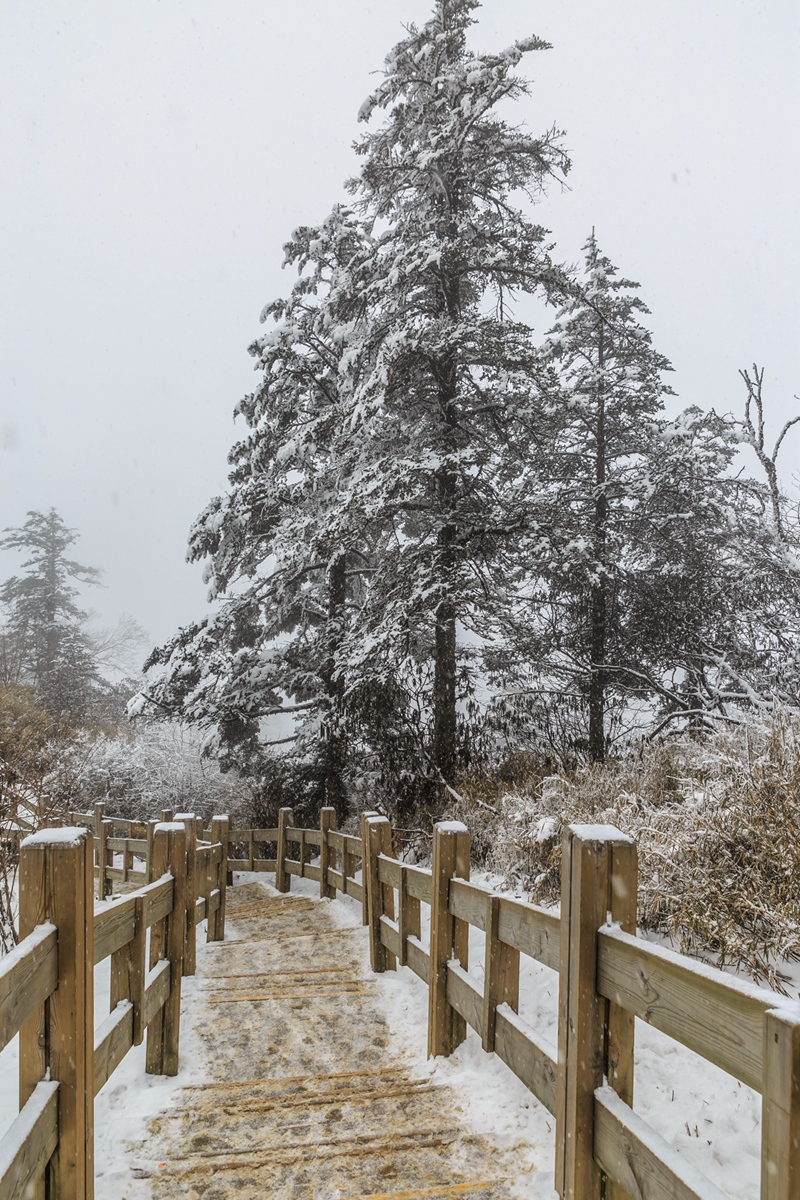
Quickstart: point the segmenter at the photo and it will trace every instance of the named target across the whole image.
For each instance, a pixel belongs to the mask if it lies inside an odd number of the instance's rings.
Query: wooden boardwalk
[[[153,1200],[265,1200],[272,1197],[296,1200],[409,1200],[413,1197],[458,1197],[462,1200],[504,1200],[520,1193],[511,1183],[530,1168],[530,1157],[502,1152],[485,1137],[465,1132],[456,1097],[448,1089],[418,1078],[391,1052],[377,978],[369,972],[364,929],[342,927],[326,902],[297,894],[281,895],[260,881],[229,890],[227,941],[210,945],[198,966],[199,1001],[188,1015],[206,1061],[199,1064],[210,1083],[182,1089],[178,1105],[153,1123],[147,1154],[158,1165],[151,1178]]]

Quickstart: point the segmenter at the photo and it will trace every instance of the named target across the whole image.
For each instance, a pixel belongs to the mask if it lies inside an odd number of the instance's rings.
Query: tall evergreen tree
[[[520,375],[535,389],[536,359],[528,328],[508,319],[508,300],[521,292],[545,295],[565,282],[550,260],[544,232],[518,204],[519,197],[536,200],[549,179],[561,178],[569,165],[556,129],[536,138],[501,118],[498,107],[527,93],[529,85],[514,72],[525,53],[548,46],[532,36],[495,55],[473,52],[466,41],[478,0],[437,0],[433,16],[420,30],[413,27],[386,59],[383,81],[360,110],[362,121],[384,109],[387,118],[356,146],[365,163],[350,188],[375,239],[371,261],[364,263],[366,310],[361,340],[367,352],[357,389],[346,469],[362,490],[368,479],[371,512],[386,534],[354,638],[368,634],[370,672],[382,658],[387,676],[420,679],[422,724],[431,713],[431,735],[422,739],[436,779],[450,785],[459,759],[458,696],[470,687],[470,646],[463,636],[483,634],[503,601],[502,548],[513,536],[505,452],[516,416]],[[356,676],[365,659],[355,646]]]
[[[16,662],[16,682],[32,685],[39,705],[53,717],[79,723],[87,716],[99,681],[92,643],[85,630],[87,615],[76,603],[79,591],[75,584],[97,585],[101,572],[67,557],[68,548],[77,540],[78,532],[67,527],[54,508],[46,513],[31,511],[22,527],[5,529],[0,548],[23,551],[28,556],[22,563],[23,574],[10,577],[0,587],[0,602],[6,609],[7,617],[3,633],[6,644],[16,646],[16,653],[4,658]]]
[[[296,267],[300,276],[288,299],[269,304],[261,316],[270,329],[249,348],[262,377],[259,388],[240,403],[237,410],[246,423],[248,432],[231,450],[230,488],[224,496],[214,498],[196,521],[190,535],[189,559],[205,560],[211,598],[220,601],[211,616],[179,632],[166,646],[156,649],[146,664],[152,675],[143,697],[162,710],[203,726],[223,760],[255,774],[263,773],[269,738],[264,736],[264,719],[291,716],[291,730],[278,738],[295,762],[304,760],[312,797],[345,812],[344,682],[337,654],[365,566],[364,531],[343,507],[336,467],[345,423],[348,373],[342,359],[351,354],[362,301],[358,288],[358,268],[367,236],[347,208],[336,208],[321,228],[299,228],[286,248],[286,263]]]
[[[640,548],[635,545],[637,532],[647,534],[634,515],[650,489],[651,467],[661,452],[657,420],[663,412],[663,396],[671,391],[661,376],[672,369],[666,358],[653,349],[651,335],[638,319],[649,311],[634,291],[640,285],[617,277],[617,270],[599,250],[594,232],[586,243],[584,273],[578,293],[563,306],[545,344],[545,355],[557,362],[563,389],[559,427],[551,460],[560,494],[557,518],[569,539],[550,569],[550,598],[557,636],[579,674],[588,709],[588,753],[593,762],[605,759],[607,694],[613,670],[619,676],[630,657],[625,621]]]

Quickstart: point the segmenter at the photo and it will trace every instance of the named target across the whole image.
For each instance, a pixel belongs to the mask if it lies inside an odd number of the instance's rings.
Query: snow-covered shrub
[[[780,960],[800,958],[800,719],[778,710],[772,718],[752,719],[701,738],[687,735],[660,744],[643,746],[636,755],[601,766],[583,766],[570,770],[531,769],[503,788],[486,787],[487,780],[468,781],[449,814],[466,821],[473,833],[473,845],[481,860],[538,903],[553,904],[560,899],[561,832],[566,823],[610,823],[636,838],[639,849],[639,926],[671,938],[680,951],[750,972],[753,978],[781,986]]]

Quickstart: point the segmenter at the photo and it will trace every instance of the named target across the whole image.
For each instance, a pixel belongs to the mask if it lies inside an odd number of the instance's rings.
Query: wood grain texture
[[[508,1005],[515,1013],[519,1009],[520,954],[519,950],[501,941],[498,934],[500,910],[500,897],[488,893],[484,898],[484,928],[486,932],[485,945],[483,1010],[480,1030],[483,1049],[487,1052],[495,1051],[496,1011],[499,1004]],[[451,896],[453,885],[458,881],[451,881]]]
[[[44,1186],[44,1172],[58,1145],[58,1082],[38,1082],[27,1102],[0,1141],[0,1200],[31,1200]]]
[[[336,810],[331,807],[322,807],[320,811],[320,898],[335,899],[336,889],[329,880],[328,873],[332,857],[335,857],[335,852],[328,838],[330,831],[334,830],[336,825]]]
[[[594,1099],[595,1156],[603,1170],[627,1195],[645,1200],[728,1200],[727,1196],[681,1155],[628,1107],[611,1088],[604,1086],[596,1091]]]
[[[475,1032],[481,1035],[483,1006],[483,993],[475,980],[458,964],[452,962],[447,964],[447,983],[446,988],[447,1002]]]
[[[498,935],[502,941],[556,971],[560,970],[560,916],[539,906],[501,896]]]
[[[457,958],[466,971],[467,963],[462,928],[468,932],[469,926],[453,917],[449,910],[449,881],[460,872],[465,877],[469,872],[469,834],[465,827],[453,822],[434,825],[432,872],[429,981],[428,1044],[428,1057],[451,1054],[466,1036],[466,1020],[447,1000],[447,966],[452,959]]]
[[[763,1026],[764,1014],[776,1005],[773,994],[732,976],[611,927],[601,929],[598,935],[598,965],[597,983],[599,994],[620,1005],[758,1091],[762,1089]]]
[[[124,1001],[103,1020],[95,1035],[94,1062],[94,1096],[98,1093],[111,1076],[133,1045],[133,1009],[129,1002]]]
[[[58,957],[57,934],[55,927],[49,923],[38,926],[0,961],[0,1051],[8,1044],[29,1017],[39,1010],[58,984]]]
[[[294,826],[294,815],[292,810],[288,808],[281,808],[278,814],[277,848],[276,857],[276,880],[275,885],[277,890],[282,893],[289,892],[291,884],[290,875],[286,868],[286,861],[288,857],[287,829]]]
[[[761,1200],[795,1200],[800,1194],[800,1016],[796,1011],[774,1010],[765,1014],[763,1042],[764,1083],[762,1113],[761,1180]]]

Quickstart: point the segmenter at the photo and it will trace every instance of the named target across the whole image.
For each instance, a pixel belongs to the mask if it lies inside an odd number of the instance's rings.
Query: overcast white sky
[[[228,0],[138,0],[135,5],[96,0],[0,0],[0,527],[20,525],[28,510],[54,506],[81,534],[75,556],[105,570],[106,589],[89,600],[108,624],[127,610],[159,641],[204,611],[205,593],[198,568],[184,564],[188,525],[211,496],[224,488],[234,405],[256,383],[246,348],[259,331],[259,310],[292,282],[281,272],[282,244],[295,225],[322,220],[355,170],[356,113],[404,22],[426,20],[428,0]],[[681,402],[740,409],[743,392],[736,371],[755,360],[764,365],[775,425],[800,407],[798,195],[800,5],[794,0],[569,0],[485,0],[472,43],[493,50],[533,31],[555,47],[525,60],[535,88],[517,113],[536,133],[555,122],[564,129],[574,164],[568,193],[553,192],[537,215],[553,232],[562,260],[576,261],[590,227],[624,274],[641,282],[658,348],[673,361]],[[785,477],[800,456],[800,434],[786,444]],[[0,560],[0,579],[14,571],[18,562],[6,552]]]

